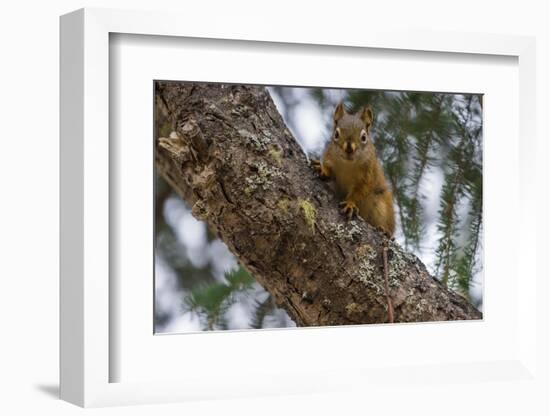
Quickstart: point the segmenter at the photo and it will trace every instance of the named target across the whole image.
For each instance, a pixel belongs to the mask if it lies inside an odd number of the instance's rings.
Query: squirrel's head
[[[341,152],[343,157],[348,160],[354,160],[360,156],[364,156],[372,153],[374,148],[370,134],[371,127],[373,123],[373,112],[371,106],[365,106],[362,110],[355,114],[348,114],[344,108],[343,103],[339,103],[335,109],[333,117],[334,123],[332,135],[332,140],[338,147]]]

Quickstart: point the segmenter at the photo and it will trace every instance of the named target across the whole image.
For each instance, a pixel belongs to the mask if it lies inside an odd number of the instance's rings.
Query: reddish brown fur
[[[326,147],[321,161],[313,161],[323,178],[334,178],[338,190],[344,198],[343,204],[343,212],[351,218],[354,214],[358,214],[369,223],[385,232],[389,236],[393,236],[395,229],[395,220],[393,204],[393,194],[386,181],[382,167],[377,157],[375,148],[370,133],[374,115],[369,107],[364,108],[360,114],[348,115],[341,103],[335,108],[333,134],[330,142]]]

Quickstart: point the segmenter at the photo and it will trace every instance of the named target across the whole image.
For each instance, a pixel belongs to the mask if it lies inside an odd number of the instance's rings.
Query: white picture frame
[[[519,213],[534,212],[530,207],[535,202],[527,196],[534,195],[530,178],[534,176],[535,108],[535,43],[533,38],[502,35],[389,31],[372,26],[368,36],[357,28],[345,27],[330,33],[314,27],[306,33],[290,28],[284,31],[272,24],[250,25],[245,34],[235,33],[232,22],[221,19],[207,28],[199,20],[185,19],[177,14],[97,9],[83,9],[61,17],[61,314],[60,358],[61,362],[61,398],[81,406],[98,406],[178,401],[202,398],[251,396],[266,394],[303,393],[362,388],[368,385],[371,390],[398,377],[404,385],[454,379],[479,383],[486,379],[527,380],[536,376],[536,322],[528,317],[536,316],[536,276],[534,252],[528,248],[536,240],[536,217]],[[518,177],[520,203],[515,207],[521,220],[517,232],[517,270],[522,270],[522,283],[515,294],[513,314],[519,324],[513,338],[518,343],[497,360],[427,363],[420,361],[413,367],[368,366],[354,369],[348,365],[321,367],[319,372],[313,372],[309,367],[291,374],[286,371],[266,373],[262,380],[241,378],[231,384],[221,375],[217,381],[196,375],[182,380],[121,381],[113,382],[112,365],[119,358],[112,346],[113,330],[111,312],[116,309],[112,295],[113,289],[109,279],[113,264],[109,249],[109,232],[113,220],[110,216],[110,190],[109,117],[110,76],[109,71],[109,36],[116,33],[168,37],[222,39],[228,41],[279,42],[282,49],[289,44],[436,52],[444,54],[493,55],[517,57],[519,92],[519,128]],[[337,336],[328,329],[324,334],[309,332],[322,344],[324,336]],[[477,370],[482,376],[473,377]]]

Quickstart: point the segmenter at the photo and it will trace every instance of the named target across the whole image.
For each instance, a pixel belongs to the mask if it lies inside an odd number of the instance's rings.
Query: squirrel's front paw
[[[330,178],[330,176],[328,172],[324,168],[320,160],[314,159],[313,158],[310,162],[311,165],[318,174],[319,175],[321,179],[325,180]]]
[[[347,216],[350,221],[354,216],[359,214],[359,210],[356,204],[352,201],[347,200],[340,203],[341,208],[342,206],[341,212]]]
[[[390,232],[383,227],[379,225],[375,227],[377,231],[383,233],[386,237],[392,241],[395,241],[395,239]]]

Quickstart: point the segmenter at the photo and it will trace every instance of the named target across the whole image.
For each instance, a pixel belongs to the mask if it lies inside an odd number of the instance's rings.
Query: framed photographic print
[[[533,240],[534,218],[518,214],[528,208],[529,173],[535,157],[527,144],[534,140],[534,41],[530,38],[469,34],[402,33],[373,29],[367,37],[346,29],[327,39],[320,29],[303,36],[292,30],[281,33],[273,26],[251,27],[247,35],[235,34],[226,22],[209,31],[194,22],[181,26],[179,17],[171,14],[85,9],[61,17],[61,397],[82,406],[148,403],[206,398],[344,390],[380,389],[397,378],[404,389],[413,384],[528,379],[534,374],[535,324],[524,318],[533,314],[536,273],[524,273],[518,286],[518,272],[535,268],[526,241]],[[504,226],[510,214],[522,219],[517,229]]]

